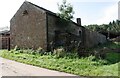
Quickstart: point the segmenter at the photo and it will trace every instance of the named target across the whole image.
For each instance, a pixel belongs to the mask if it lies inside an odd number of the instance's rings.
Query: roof
[[[0,34],[10,34],[10,31],[8,30],[3,30],[5,31],[0,31]]]
[[[55,13],[50,11],[44,8],[39,6],[27,1],[25,1],[25,2],[30,4],[34,6],[43,10],[50,14],[59,18],[61,18],[55,14],[57,13]],[[84,28],[84,27],[79,25],[76,23],[72,21],[72,23],[76,25],[77,26]]]
[[[57,16],[56,13],[54,13],[44,8],[39,6],[27,1],[25,1],[25,2],[30,4],[34,6],[43,10],[50,14]]]

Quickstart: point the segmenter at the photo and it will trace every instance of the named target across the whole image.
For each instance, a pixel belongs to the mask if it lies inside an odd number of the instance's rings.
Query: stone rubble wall
[[[10,32],[11,38],[11,49],[15,47],[16,46],[20,47],[18,48],[29,49],[27,48],[32,49],[38,49],[40,47],[44,49],[47,49],[47,43],[46,28],[46,13],[45,11],[34,6],[33,5],[26,2],[24,3],[23,4],[17,12],[13,17],[10,22],[10,30],[11,34]]]

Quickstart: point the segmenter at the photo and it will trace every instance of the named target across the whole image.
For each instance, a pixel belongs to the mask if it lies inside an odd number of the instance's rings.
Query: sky
[[[118,19],[118,2],[120,1],[116,0],[67,0],[67,2],[72,4],[73,6],[74,12],[75,12],[73,21],[77,22],[76,21],[76,18],[81,18],[81,21],[82,25],[97,24],[107,24],[111,21]],[[25,0],[1,0],[0,3],[0,28],[7,27],[11,26],[10,25],[10,22],[9,22],[12,17],[13,17],[16,12],[20,7]],[[63,1],[61,0],[26,0],[33,3],[39,6],[51,11],[55,13],[59,12],[58,11],[57,3],[61,3]]]

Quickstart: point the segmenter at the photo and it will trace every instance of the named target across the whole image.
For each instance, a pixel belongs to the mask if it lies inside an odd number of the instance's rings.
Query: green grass
[[[47,53],[48,52],[37,53],[40,51],[26,50],[20,50],[15,47],[15,49],[10,51],[5,50],[1,50],[0,53],[0,55],[1,57],[13,60],[24,63],[40,67],[47,68],[53,70],[55,70],[70,73],[82,76],[120,76],[120,70],[118,66],[120,65],[120,53],[114,52],[114,50],[111,50],[112,49],[115,49],[120,48],[120,42],[110,42],[103,45],[100,45],[94,48],[93,48],[87,50],[94,51],[94,50],[98,51],[104,48],[108,48],[109,49],[106,55],[106,58],[102,59],[101,58],[97,58],[94,56],[82,57],[78,57],[77,53],[63,53],[62,51],[62,53],[58,51],[57,54],[52,54],[51,52]],[[62,54],[63,57],[60,57],[58,56]]]
[[[21,50],[13,51],[15,50],[10,51],[4,50],[0,52],[0,55],[1,57],[13,60],[24,63],[40,67],[47,68],[53,70],[61,71],[74,74],[82,76],[118,76],[118,65],[120,64],[120,60],[118,58],[119,58],[118,55],[120,55],[119,53],[111,53],[107,55],[106,59],[98,59],[93,56],[85,57],[80,57],[80,58],[76,56],[77,57],[72,58],[70,54],[64,57],[56,57],[56,55],[52,55],[51,53],[45,54],[47,55],[42,55],[37,53],[35,54],[31,53],[31,51],[31,50]],[[30,53],[28,53],[29,51]],[[116,60],[117,59],[117,62]]]
[[[97,50],[105,48],[112,49],[120,48],[120,42],[110,42],[110,41],[104,44],[100,44],[99,46],[96,46],[92,48],[88,48],[88,50],[93,51],[93,50]]]

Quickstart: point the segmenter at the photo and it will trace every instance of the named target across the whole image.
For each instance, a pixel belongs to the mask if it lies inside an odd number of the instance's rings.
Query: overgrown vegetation
[[[90,55],[92,56],[84,57],[79,57],[76,52],[70,53],[69,51],[69,53],[64,51],[64,50],[60,48],[60,49],[53,52],[54,53],[48,52],[43,52],[41,48],[35,51],[33,50],[21,50],[17,49],[17,46],[15,49],[10,51],[4,50],[2,51],[0,55],[1,57],[13,60],[17,60],[16,61],[37,66],[54,70],[56,70],[70,73],[82,76],[118,76],[118,71],[120,72],[119,68],[118,70],[118,66],[120,63],[120,58],[119,60],[120,53],[115,52],[111,52],[107,53],[106,59],[105,57],[104,59],[96,58],[97,57]],[[114,48],[119,47],[120,47],[120,45],[119,43],[109,43],[109,45],[107,44],[103,47],[108,47],[108,48],[113,46]],[[104,46],[99,46],[99,48],[101,48]],[[119,45],[115,45],[118,44],[119,44]]]
[[[94,53],[95,56],[100,59],[103,57],[99,56],[97,56],[101,54],[104,55],[104,59],[108,61],[110,64],[115,63],[120,61],[120,50],[119,52],[120,48],[120,42],[113,42],[109,41],[109,42],[98,46],[93,48],[87,49],[90,51],[93,53]],[[96,54],[95,55],[95,53],[96,53]],[[108,56],[109,56],[109,57],[108,58]]]

